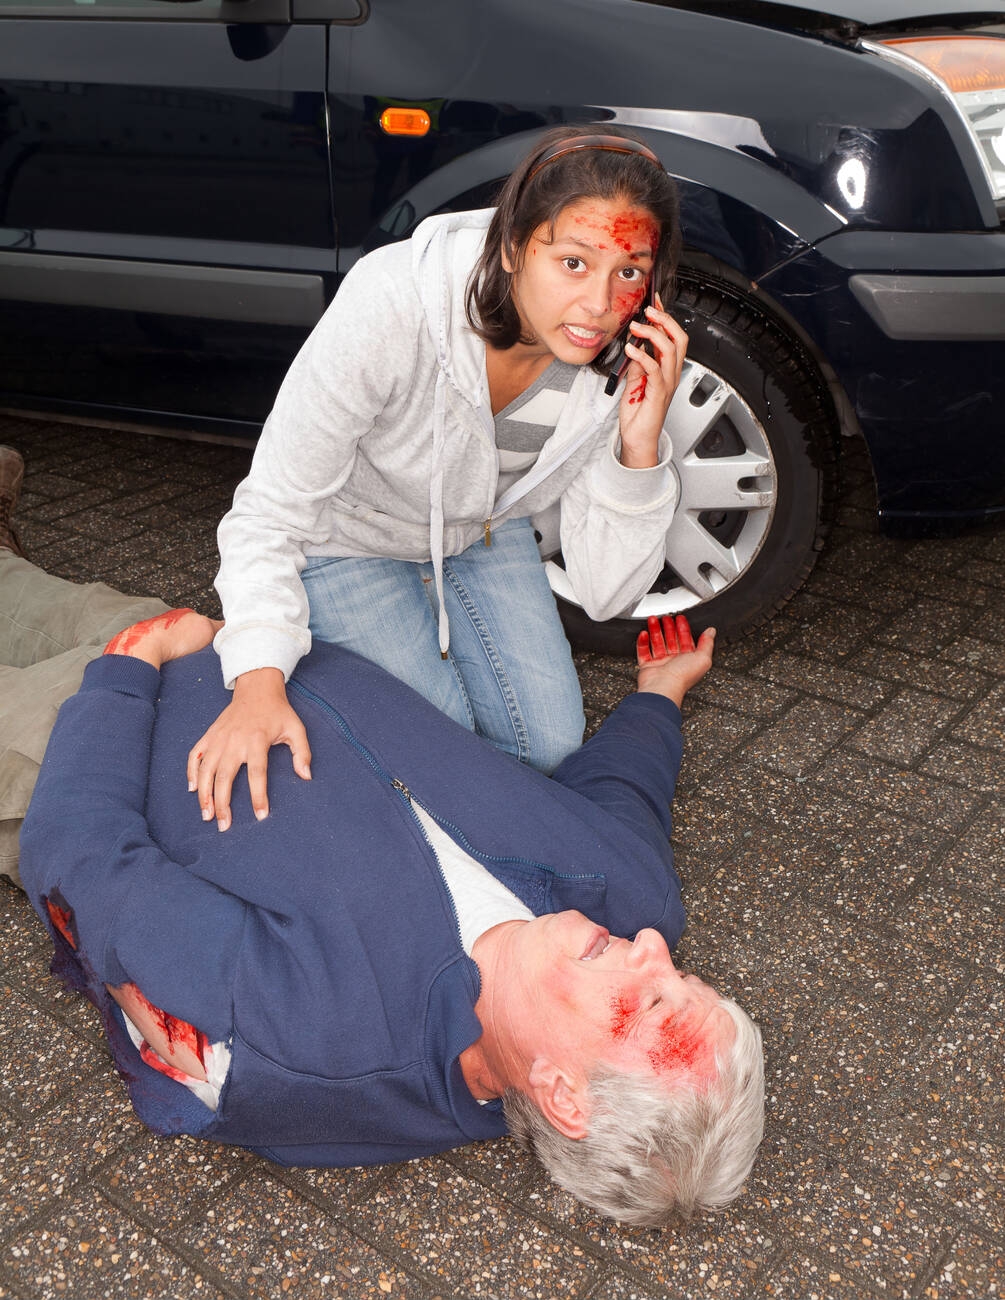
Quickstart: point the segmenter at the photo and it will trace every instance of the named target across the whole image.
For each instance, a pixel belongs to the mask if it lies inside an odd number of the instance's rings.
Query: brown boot
[[[24,557],[24,553],[20,546],[12,525],[12,516],[20,495],[24,474],[24,462],[22,457],[14,448],[0,444],[0,548],[10,549],[15,555]]]

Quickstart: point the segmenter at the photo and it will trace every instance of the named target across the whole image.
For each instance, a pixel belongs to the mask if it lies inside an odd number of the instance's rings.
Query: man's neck
[[[513,920],[501,923],[482,933],[473,945],[471,954],[479,969],[481,988],[475,1007],[475,1013],[482,1027],[482,1036],[460,1054],[459,1062],[465,1082],[474,1097],[480,1101],[501,1097],[508,1087],[522,1086],[524,1072],[519,1054],[514,1049],[505,996],[506,953],[515,927],[525,925],[525,921]]]

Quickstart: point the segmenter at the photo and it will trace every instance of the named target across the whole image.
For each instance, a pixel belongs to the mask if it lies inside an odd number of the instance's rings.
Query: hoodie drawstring
[[[438,640],[442,660],[448,659],[449,637],[449,622],[445,604],[443,584],[444,536],[444,518],[443,495],[446,388],[447,379],[441,367],[437,377],[434,396],[432,462],[429,485],[430,529],[430,551],[438,604]]]

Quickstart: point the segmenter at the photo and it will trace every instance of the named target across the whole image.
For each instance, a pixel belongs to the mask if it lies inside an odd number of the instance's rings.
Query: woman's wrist
[[[235,679],[234,688],[234,699],[244,699],[254,697],[272,696],[285,698],[285,678],[281,669],[274,667],[262,667],[244,672]]]
[[[623,468],[634,469],[646,469],[655,468],[659,463],[658,446],[650,447],[636,448],[626,444],[622,437],[619,461]]]

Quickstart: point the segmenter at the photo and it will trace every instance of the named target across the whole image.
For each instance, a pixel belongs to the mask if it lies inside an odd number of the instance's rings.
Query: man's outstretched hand
[[[685,615],[648,618],[648,629],[641,632],[637,640],[637,659],[639,667],[637,691],[661,694],[681,707],[687,691],[705,676],[711,666],[715,635],[715,628],[705,629],[696,643]]]

